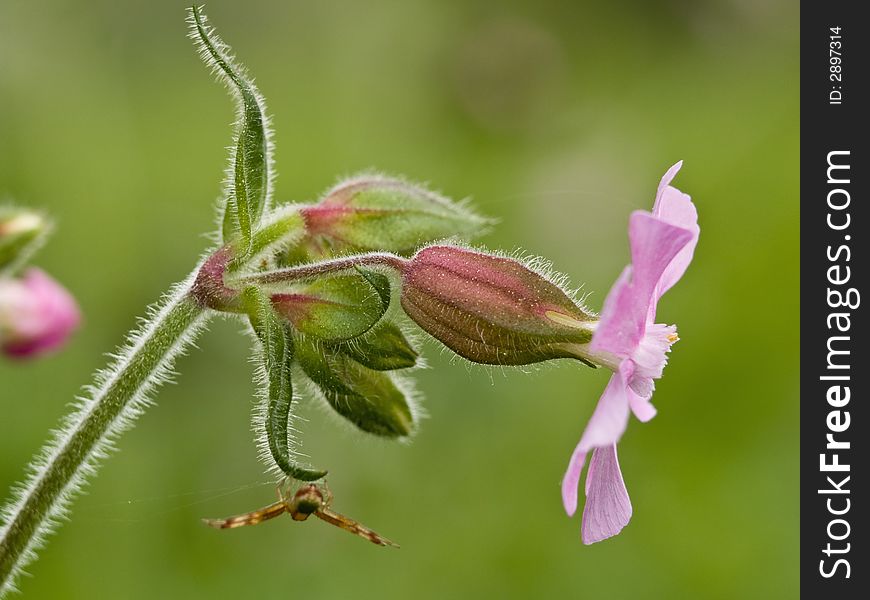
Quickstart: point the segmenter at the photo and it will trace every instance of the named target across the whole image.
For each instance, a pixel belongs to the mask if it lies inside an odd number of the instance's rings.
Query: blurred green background
[[[563,469],[608,376],[571,362],[553,363],[524,372],[465,367],[432,345],[425,349],[432,368],[418,374],[430,416],[412,445],[391,445],[352,434],[314,407],[305,410],[304,449],[330,470],[336,507],[403,544],[399,551],[379,549],[319,522],[280,521],[227,533],[207,529],[198,519],[247,511],[272,500],[274,491],[258,462],[249,427],[252,385],[247,340],[234,322],[218,321],[179,366],[179,384],[167,388],[109,461],[21,583],[27,598],[499,598],[790,598],[798,595],[798,52],[798,5],[784,0],[537,2],[284,2],[211,0],[206,8],[213,22],[255,75],[275,117],[279,200],[311,200],[341,176],[371,167],[425,181],[453,197],[472,197],[477,208],[502,220],[485,244],[543,255],[592,294],[588,303],[597,309],[628,258],[626,224],[630,210],[650,207],[659,178],[678,158],[686,163],[674,185],[694,196],[703,230],[694,263],[682,282],[661,302],[660,320],[678,323],[681,337],[654,398],[660,415],[647,425],[632,421],[619,450],[635,514],[618,538],[586,548],[579,540],[580,521],[563,515],[558,488]],[[50,210],[60,227],[35,261],[75,292],[87,323],[63,353],[29,364],[0,363],[0,489],[3,497],[76,393],[151,300],[188,271],[205,245],[230,137],[231,103],[200,63],[186,38],[183,3],[45,0],[0,2],[0,195]]]

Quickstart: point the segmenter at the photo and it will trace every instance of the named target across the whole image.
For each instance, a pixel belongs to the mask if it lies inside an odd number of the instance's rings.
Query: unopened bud
[[[423,249],[412,258],[404,270],[401,303],[407,315],[426,331],[456,353],[473,362],[489,364],[516,365],[528,364],[556,358],[579,358],[576,345],[590,343],[595,320],[559,286],[516,260],[453,246],[440,245]]]
[[[274,294],[271,298],[275,310],[292,324],[295,329],[304,334],[313,336],[324,341],[334,342],[348,340],[358,337],[370,329],[381,319],[389,305],[389,291],[384,302],[383,291],[374,286],[362,273],[326,277],[307,283],[294,285],[292,292]]]
[[[50,228],[49,222],[39,213],[24,209],[0,207],[0,270],[16,264],[20,264],[38,247],[41,240]]]
[[[77,304],[69,292],[53,279],[38,269],[29,269],[21,279],[0,277],[0,350],[7,355],[22,358],[35,356],[54,349],[63,344],[79,323],[80,315]]]
[[[403,392],[388,374],[365,367],[348,356],[325,347],[316,345],[306,338],[296,342],[296,358],[305,373],[317,387],[334,410],[361,430],[383,437],[394,438],[405,437],[413,433],[415,426],[413,411]]]
[[[363,176],[342,183],[330,190],[319,204],[302,209],[307,228],[311,235],[326,238],[331,246],[358,251],[385,251],[408,255],[421,245],[454,236],[466,239],[480,234],[488,226],[489,221],[473,213],[466,208],[422,187],[400,180],[376,176]]]

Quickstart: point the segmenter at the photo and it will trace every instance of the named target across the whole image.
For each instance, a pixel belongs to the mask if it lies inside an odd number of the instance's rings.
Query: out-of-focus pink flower
[[[63,344],[80,322],[80,313],[76,302],[69,292],[53,279],[39,269],[31,268],[26,271],[22,278],[0,278],[0,349],[5,355],[21,358],[32,357],[54,349]]]
[[[635,211],[629,218],[629,236],[632,262],[623,272],[609,293],[589,348],[589,354],[597,363],[611,366],[615,370],[572,456],[562,484],[563,505],[570,517],[577,510],[579,481],[588,452],[593,452],[585,484],[586,501],[581,526],[583,543],[590,544],[617,535],[631,518],[632,508],[619,466],[616,445],[626,427],[630,410],[641,422],[649,421],[657,412],[650,402],[655,380],[661,377],[670,347],[677,340],[676,327],[655,323],[657,302],[682,276],[692,259],[699,232],[696,209],[689,196],[668,185],[683,165],[681,161],[667,171],[659,186],[653,211]]]

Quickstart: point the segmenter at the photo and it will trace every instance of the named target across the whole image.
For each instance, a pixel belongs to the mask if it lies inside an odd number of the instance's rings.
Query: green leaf
[[[294,285],[288,293],[273,294],[272,301],[275,309],[299,331],[304,334],[314,336],[320,340],[332,342],[344,341],[358,337],[373,327],[385,313],[389,305],[389,291],[382,288],[387,278],[373,279],[378,285],[373,285],[368,277],[360,274],[343,274],[325,277],[303,284]]]
[[[385,371],[414,367],[419,354],[411,345],[398,326],[392,323],[384,323],[360,338],[337,345],[336,349],[364,366],[377,371]]]
[[[377,292],[381,299],[384,306],[387,307],[390,305],[391,297],[391,288],[389,279],[386,275],[367,269],[358,266],[354,268]]]
[[[297,247],[305,236],[305,228],[304,221],[297,207],[292,205],[285,205],[271,210],[268,215],[261,223],[254,235],[247,260],[263,268],[270,264],[274,260],[277,253],[286,253],[288,249]],[[237,271],[245,264],[238,261],[229,266],[231,271]]]
[[[326,471],[304,468],[293,461],[289,445],[289,426],[293,396],[291,373],[293,357],[293,340],[286,327],[272,310],[268,297],[255,287],[249,287],[244,292],[246,304],[249,308],[249,319],[262,348],[261,358],[263,367],[267,376],[267,389],[268,405],[264,424],[269,450],[275,463],[286,475],[301,481],[312,481],[326,476]]]
[[[315,344],[309,339],[296,337],[296,357],[304,372],[314,383],[334,410],[361,430],[382,437],[393,438],[406,437],[415,431],[414,414],[404,393],[388,374],[367,368],[348,356],[325,346]]]
[[[195,6],[190,9],[191,36],[196,40],[202,58],[229,88],[237,104],[238,112],[235,128],[235,142],[231,152],[229,175],[225,185],[225,203],[222,231],[225,243],[239,236],[244,251],[249,253],[253,232],[264,210],[270,201],[272,174],[271,138],[265,111],[265,102],[252,80],[232,56],[229,47],[222,41],[199,8]]]

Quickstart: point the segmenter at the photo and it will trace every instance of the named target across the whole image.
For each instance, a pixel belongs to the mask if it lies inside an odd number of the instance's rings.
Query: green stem
[[[88,476],[94,473],[99,459],[104,456],[115,437],[132,423],[148,404],[148,392],[167,379],[174,359],[195,336],[207,317],[206,310],[192,299],[189,293],[192,276],[158,307],[149,321],[129,337],[127,346],[109,369],[96,375],[98,384],[72,415],[65,422],[55,439],[47,444],[33,464],[28,480],[19,490],[15,499],[3,509],[0,533],[0,598],[13,589],[14,580],[24,566],[35,558],[35,550],[56,521],[64,516],[68,505]]]
[[[236,288],[248,285],[259,285],[280,283],[294,281],[301,281],[332,273],[354,269],[359,267],[385,266],[401,273],[409,261],[397,255],[383,252],[373,252],[369,253],[325,260],[308,264],[263,272],[237,277],[228,277],[225,282],[231,287]]]

